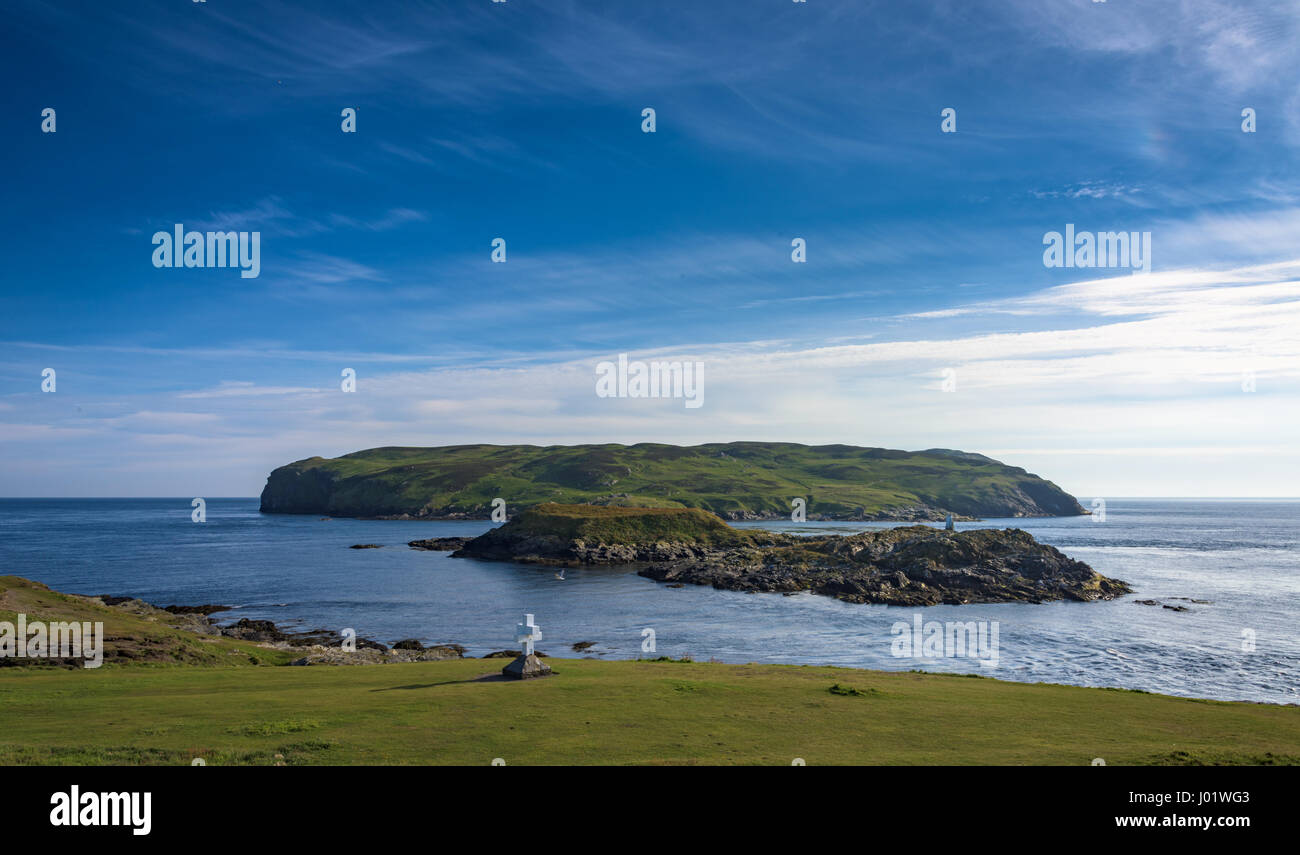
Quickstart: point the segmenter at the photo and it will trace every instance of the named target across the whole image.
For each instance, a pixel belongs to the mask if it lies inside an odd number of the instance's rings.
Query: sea
[[[497,524],[486,521],[392,521],[261,514],[257,498],[207,498],[205,522],[194,522],[189,498],[136,499],[0,499],[0,575],[16,574],[65,592],[138,597],[157,605],[223,604],[219,622],[266,618],[289,630],[349,629],[385,644],[404,638],[463,645],[471,657],[515,647],[515,626],[529,613],[543,634],[537,649],[551,656],[614,659],[667,657],[731,663],[779,663],[978,674],[999,679],[1132,689],[1189,697],[1287,704],[1300,703],[1300,500],[1105,498],[1105,514],[1065,518],[997,519],[957,523],[957,528],[1020,528],[1105,575],[1127,581],[1136,592],[1112,601],[986,604],[918,608],[851,604],[820,595],[731,592],[690,585],[675,589],[622,568],[554,568],[472,560],[407,547],[413,539],[479,534]],[[808,521],[737,524],[797,533],[851,533],[892,524]],[[971,622],[997,644],[992,653],[954,643]],[[927,635],[949,643],[913,644]],[[352,544],[380,544],[380,549],[349,549]]]

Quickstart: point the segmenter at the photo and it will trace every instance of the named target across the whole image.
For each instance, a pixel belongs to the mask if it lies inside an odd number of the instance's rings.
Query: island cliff
[[[377,448],[332,459],[312,457],[273,470],[261,495],[262,512],[407,519],[488,519],[494,499],[501,498],[512,512],[548,501],[636,507],[699,508],[731,520],[790,518],[793,500],[802,499],[809,519],[917,521],[943,520],[949,512],[959,519],[1079,515],[1086,513],[1076,500],[1050,481],[979,454],[940,449],[913,452],[842,445],[813,446],[768,442],[734,442],[683,447],[663,444],[550,446],[476,445],[429,448]]]

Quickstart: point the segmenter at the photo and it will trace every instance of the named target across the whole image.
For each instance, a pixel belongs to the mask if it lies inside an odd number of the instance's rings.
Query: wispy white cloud
[[[250,381],[224,381],[216,387],[177,394],[177,398],[190,399],[275,396],[280,397],[309,395],[319,393],[325,390],[307,387],[269,386],[260,386]]]
[[[219,463],[203,449],[224,449],[259,466],[221,477],[221,492],[255,492],[268,458],[277,463],[313,454],[332,455],[371,446],[469,442],[708,441],[743,438],[921,447],[957,447],[1025,461],[1079,494],[1286,493],[1285,475],[1300,468],[1288,436],[1300,413],[1300,293],[1290,263],[1217,272],[1193,270],[1073,283],[1010,302],[1052,327],[944,337],[913,334],[888,340],[803,346],[788,342],[712,343],[645,349],[632,357],[700,360],[706,364],[703,408],[688,411],[679,400],[599,399],[594,393],[595,363],[614,353],[592,352],[528,364],[394,369],[373,361],[374,369],[358,371],[357,392],[237,380],[175,394],[186,408],[172,413],[162,392],[113,399],[117,412],[24,425],[18,418],[40,395],[11,396],[8,457],[88,442],[114,447],[145,436],[151,449],[203,473]],[[1202,489],[1194,489],[1179,467],[1153,474],[1141,461],[1154,456],[1199,467]],[[1251,448],[1274,449],[1272,472],[1238,463]],[[1006,308],[994,301],[970,310],[995,313]],[[944,378],[955,379],[956,389],[944,392]],[[1256,391],[1243,391],[1248,374]]]
[[[1068,200],[1083,199],[1127,199],[1143,192],[1140,187],[1112,182],[1090,181],[1055,189],[1031,191],[1031,195],[1040,199],[1064,199]]]
[[[263,231],[273,235],[291,238],[303,238],[343,230],[383,232],[413,223],[426,222],[429,218],[429,213],[405,207],[393,207],[367,218],[334,213],[318,217],[304,217],[288,209],[279,197],[264,197],[246,209],[211,211],[201,218],[185,223],[186,228],[201,231]]]

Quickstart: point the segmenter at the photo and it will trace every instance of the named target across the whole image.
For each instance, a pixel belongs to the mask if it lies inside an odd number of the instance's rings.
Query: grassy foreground
[[[959,676],[800,666],[548,659],[555,675],[521,683],[494,679],[506,661],[474,659],[361,666],[284,666],[298,654],[183,630],[184,619],[154,610],[138,613],[51,590],[38,582],[0,576],[0,620],[12,621],[20,611],[31,619],[103,621],[105,632],[105,665],[95,670],[36,661],[0,668],[0,764],[189,764],[197,757],[209,764],[491,764],[662,764],[832,764],[1087,764],[1099,756],[1109,765],[1148,763],[1300,764],[1300,708],[1182,699],[1136,692],[1008,682]]]
[[[801,757],[809,764],[1087,764],[1099,756],[1109,765],[1153,763],[1295,763],[1300,761],[1300,708],[1190,700],[1141,693],[927,674],[870,672],[842,668],[633,661],[551,660],[554,676],[522,683],[477,679],[499,671],[500,659],[342,667],[110,666],[97,670],[7,669],[0,676],[0,762],[7,764],[188,764],[197,756],[212,764],[489,764],[497,757],[509,764],[788,764]]]

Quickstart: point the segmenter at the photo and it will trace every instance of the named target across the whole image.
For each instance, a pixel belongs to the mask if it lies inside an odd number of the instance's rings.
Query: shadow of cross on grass
[[[459,680],[453,680],[424,684],[413,684],[382,688],[371,689],[370,692],[384,692],[398,690],[410,690],[434,688],[440,686],[464,684],[501,682],[506,683],[519,683],[526,682],[509,678],[497,671],[474,678]]]

